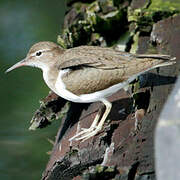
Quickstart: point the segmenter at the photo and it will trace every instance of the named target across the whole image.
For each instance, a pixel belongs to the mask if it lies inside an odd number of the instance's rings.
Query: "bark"
[[[72,47],[84,44],[106,46],[114,45],[116,48],[134,53],[154,53],[169,54],[177,57],[177,64],[172,66],[156,69],[139,77],[137,81],[133,82],[128,89],[128,93],[123,90],[121,90],[109,98],[113,105],[111,113],[108,117],[103,129],[100,133],[84,142],[74,141],[71,143],[68,141],[70,137],[74,136],[79,128],[88,128],[92,122],[98,110],[102,106],[100,103],[86,104],[81,104],[69,103],[52,93],[42,102],[40,107],[35,114],[31,123],[31,129],[41,128],[46,126],[54,119],[62,118],[62,122],[59,130],[57,134],[55,143],[48,163],[42,177],[43,180],[68,179],[99,179],[138,180],[155,179],[154,156],[154,131],[159,115],[168,96],[172,89],[178,73],[178,61],[180,57],[180,53],[179,49],[180,45],[180,16],[178,13],[180,9],[179,5],[172,0],[170,4],[165,0],[162,4],[161,1],[135,0],[130,1],[124,0],[115,1],[111,0],[100,1],[88,1],[88,3],[73,0],[68,2],[68,11],[65,17],[64,26],[61,36],[58,36],[58,43],[62,46],[66,48]]]

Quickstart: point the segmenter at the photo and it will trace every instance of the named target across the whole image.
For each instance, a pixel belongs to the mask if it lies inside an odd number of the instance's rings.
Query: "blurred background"
[[[25,67],[16,70],[8,74],[4,74],[5,70],[12,65],[25,57],[31,45],[39,41],[47,41],[45,40],[56,42],[57,36],[61,31],[65,10],[65,4],[63,0],[52,0],[54,1],[42,0],[27,1],[21,0],[0,0],[0,101],[0,179],[7,180],[15,180],[20,179],[33,180],[40,179],[49,157],[46,153],[52,149],[52,145],[47,141],[48,137],[54,141],[60,121],[56,121],[51,125],[44,129],[40,129],[36,131],[29,131],[30,121],[35,111],[39,106],[39,100],[47,95],[49,90],[45,84],[40,70],[35,68]]]

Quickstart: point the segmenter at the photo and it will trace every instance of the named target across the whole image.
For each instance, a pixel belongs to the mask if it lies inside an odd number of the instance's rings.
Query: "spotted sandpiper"
[[[63,98],[73,102],[82,103],[88,103],[100,101],[105,105],[106,109],[104,113],[102,114],[98,112],[91,126],[87,129],[83,129],[69,140],[85,140],[97,134],[101,130],[106,119],[111,109],[111,103],[106,98],[116,92],[120,89],[125,87],[141,74],[147,71],[159,67],[175,64],[175,59],[167,55],[157,55],[153,54],[149,55],[137,55],[119,51],[109,48],[105,48],[94,46],[81,46],[65,50],[53,42],[40,42],[33,45],[30,49],[25,59],[17,63],[7,70],[6,73],[16,68],[23,66],[31,66],[40,68],[43,72],[43,76],[46,83],[52,91]]]

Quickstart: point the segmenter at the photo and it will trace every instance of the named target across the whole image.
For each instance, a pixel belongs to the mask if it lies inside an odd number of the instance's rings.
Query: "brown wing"
[[[117,51],[110,48],[106,48],[91,46],[82,46],[78,47],[66,50],[62,56],[60,57],[60,61],[58,67],[59,69],[74,68],[82,66],[86,66],[101,69],[117,69],[126,68],[130,66],[143,66],[143,63],[148,64],[151,66],[156,65],[162,63],[162,61],[170,60],[170,56],[166,55],[162,55],[148,54],[149,55],[144,54],[140,55],[136,55],[125,52]]]
[[[110,48],[106,48],[90,46],[82,46],[78,47],[66,50],[66,52],[60,57],[59,68],[60,69],[70,68],[78,66],[88,66],[101,69],[111,69],[124,68],[125,64],[127,64],[127,61],[132,59],[133,58],[134,58],[132,54],[127,53],[118,51],[116,51]]]

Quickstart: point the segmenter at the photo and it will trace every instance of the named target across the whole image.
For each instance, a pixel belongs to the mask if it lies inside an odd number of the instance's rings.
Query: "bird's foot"
[[[82,131],[81,131],[77,134],[71,138],[70,137],[69,141],[76,140],[76,141],[80,140],[84,141],[90,138],[91,137],[95,136],[103,127],[103,125],[111,109],[112,105],[110,102],[105,99],[100,100],[103,102],[106,107],[106,109],[103,115],[102,114],[102,111],[100,109],[94,120],[90,128],[87,129],[83,128]],[[102,116],[101,120],[100,118],[101,116],[101,114]],[[100,121],[98,120],[100,119]]]
[[[86,128],[82,128],[82,130],[77,134],[68,140],[70,141],[74,140],[77,141],[82,140],[82,142],[90,138],[91,137],[95,136],[101,129],[100,127],[96,126],[94,127]]]

